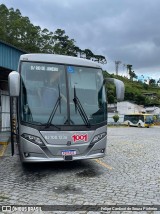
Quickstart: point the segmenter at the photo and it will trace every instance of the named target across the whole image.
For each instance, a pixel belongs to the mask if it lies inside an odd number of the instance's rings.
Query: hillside
[[[112,74],[107,73],[109,72],[104,71],[104,76],[107,77],[116,78],[123,81],[125,85],[125,95],[124,100],[130,101],[135,103],[139,105],[150,106],[156,105],[160,105],[160,87],[159,87],[156,85],[148,85],[145,83],[130,80],[124,77]],[[107,87],[108,95],[108,101],[109,103],[113,103],[117,101],[116,100],[115,88],[113,85],[109,84]]]

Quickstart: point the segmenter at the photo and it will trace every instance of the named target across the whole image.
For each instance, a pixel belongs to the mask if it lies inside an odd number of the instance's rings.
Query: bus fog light
[[[29,141],[31,141],[33,143],[37,144],[41,146],[44,145],[44,144],[40,138],[39,137],[28,134],[22,134],[22,137]]]
[[[29,157],[31,155],[28,153],[24,153],[25,158],[26,157]]]
[[[91,144],[94,144],[99,141],[105,137],[107,133],[106,132],[102,132],[104,133],[101,133],[95,136],[92,141]]]
[[[105,151],[105,149],[103,149],[102,148],[101,153],[104,153]]]

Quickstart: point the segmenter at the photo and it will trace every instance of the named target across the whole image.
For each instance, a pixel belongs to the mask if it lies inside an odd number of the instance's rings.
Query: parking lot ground
[[[4,156],[5,153],[9,143],[7,142],[0,142],[0,157]]]
[[[23,168],[20,163],[18,154],[12,157],[9,154],[9,149],[0,160],[0,204],[3,205],[84,205],[118,205],[131,205],[135,206],[140,205],[148,205],[152,206],[160,204],[160,128],[155,126],[150,128],[118,127],[108,127],[108,134],[107,150],[105,158],[100,159],[95,159],[71,162],[53,163],[46,163],[32,164],[27,167]],[[121,213],[130,213],[129,211],[109,211],[106,213],[112,213],[116,214]],[[160,211],[143,211],[143,214],[160,213]],[[100,213],[102,212],[88,211],[77,212],[79,213]],[[52,213],[72,213],[70,212],[64,212],[49,212]],[[131,213],[134,213],[139,213],[138,210]]]
[[[6,151],[7,150],[10,138],[10,133],[8,132],[0,132],[0,157],[4,156]]]

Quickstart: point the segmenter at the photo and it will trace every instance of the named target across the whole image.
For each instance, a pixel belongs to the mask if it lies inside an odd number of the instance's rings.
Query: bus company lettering
[[[84,134],[78,135],[80,134],[76,134],[72,135],[72,138],[74,142],[78,141],[82,141],[87,142],[88,140],[88,134]]]

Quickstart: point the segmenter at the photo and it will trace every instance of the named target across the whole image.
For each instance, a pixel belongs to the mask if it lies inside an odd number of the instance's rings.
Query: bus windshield
[[[21,121],[37,125],[46,124],[51,117],[50,125],[85,125],[84,119],[84,115],[87,120],[91,125],[95,125],[103,122],[107,120],[107,109],[106,102],[105,89],[103,83],[103,79],[102,70],[98,68],[94,68],[79,66],[65,65],[61,64],[30,62],[22,62],[20,66],[21,78],[21,90],[20,109]],[[77,109],[77,104],[78,103],[74,102],[75,98],[75,94],[76,92],[76,97],[81,105],[81,110],[83,110],[83,113]],[[53,109],[55,111],[52,113]]]

